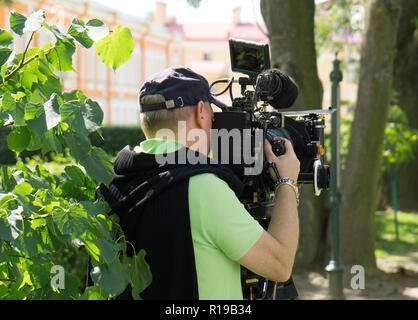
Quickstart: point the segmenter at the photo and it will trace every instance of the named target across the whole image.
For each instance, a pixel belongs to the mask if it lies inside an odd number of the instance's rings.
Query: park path
[[[346,300],[365,300],[369,299],[374,300],[378,299],[393,300],[418,300],[418,249],[417,252],[411,253],[407,257],[403,256],[389,256],[385,258],[377,258],[377,266],[382,272],[378,277],[367,281],[365,290],[360,290],[344,289],[344,295]],[[328,287],[328,279],[324,275],[313,272],[293,275],[294,281],[299,293],[301,300],[322,300],[327,299]]]

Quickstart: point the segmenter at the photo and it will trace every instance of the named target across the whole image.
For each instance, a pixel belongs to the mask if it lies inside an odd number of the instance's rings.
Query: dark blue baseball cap
[[[171,67],[154,74],[144,82],[140,90],[139,96],[140,112],[179,108],[185,106],[195,105],[200,101],[206,102],[207,101],[214,104],[224,110],[226,105],[211,95],[208,82],[204,77],[185,67],[179,67]],[[147,104],[143,103],[144,96],[157,96],[159,103]]]

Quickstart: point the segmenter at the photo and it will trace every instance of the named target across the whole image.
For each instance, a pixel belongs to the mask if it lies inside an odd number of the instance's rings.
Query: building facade
[[[87,49],[78,45],[73,58],[73,66],[78,72],[66,72],[61,74],[64,90],[69,91],[76,89],[82,90],[86,95],[99,103],[104,111],[104,125],[139,125],[138,91],[140,86],[148,76],[169,66],[183,64],[183,35],[156,23],[144,21],[135,17],[124,15],[91,1],[75,0],[20,0],[14,2],[11,7],[0,6],[0,29],[9,29],[9,14],[13,10],[27,16],[36,11],[41,9],[45,10],[46,22],[57,26],[62,30],[67,30],[74,18],[79,18],[86,22],[91,19],[96,18],[102,20],[111,29],[117,25],[129,27],[134,40],[134,48],[131,58],[123,65],[115,71],[105,66],[95,52],[93,48]],[[55,42],[53,35],[45,30],[40,30],[33,39],[33,46],[37,47],[49,42]],[[25,35],[17,45],[16,52],[22,52],[29,35]]]

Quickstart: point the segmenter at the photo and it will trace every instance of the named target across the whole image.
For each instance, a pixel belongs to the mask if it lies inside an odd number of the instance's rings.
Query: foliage
[[[10,128],[7,137],[8,148],[15,153],[40,150],[43,155],[51,151],[58,155],[68,148],[73,160],[63,162],[63,169],[60,174],[51,172],[41,164],[25,164],[20,161],[13,167],[0,166],[0,299],[107,299],[119,295],[130,282],[133,289],[132,294],[136,299],[152,279],[142,251],[130,258],[126,257],[127,242],[114,216],[108,216],[109,208],[96,192],[98,184],[109,184],[113,177],[111,161],[101,148],[92,145],[89,135],[94,132],[100,133],[103,113],[98,103],[85,96],[79,89],[64,93],[57,72],[73,71],[72,58],[77,42],[86,48],[93,47],[106,66],[117,68],[130,57],[129,47],[117,41],[131,41],[132,37],[128,28],[116,27],[115,34],[123,29],[123,37],[115,37],[101,21],[94,19],[85,23],[79,19],[74,19],[67,32],[47,23],[42,9],[26,17],[14,11],[10,16],[10,27],[16,37],[6,30],[0,30],[0,131]],[[52,268],[58,264],[71,265],[70,258],[75,252],[88,253],[92,268],[90,275],[94,285],[80,292],[83,287],[81,275],[65,269],[65,288],[58,289],[51,286]],[[38,32],[51,32],[55,38],[55,43],[47,43],[39,48],[29,48],[34,37]],[[16,55],[13,48],[14,39],[27,34],[31,35],[23,52]],[[118,47],[118,51],[110,50],[98,44],[109,41]]]
[[[187,0],[187,1],[189,4],[190,5],[196,8],[198,8],[200,5],[202,1],[203,0]]]
[[[121,149],[127,145],[134,146],[138,146],[140,141],[146,140],[144,134],[139,126],[104,126],[100,128],[100,132],[93,132],[89,134],[89,136],[92,146],[99,147],[112,157],[116,155]],[[6,164],[8,165],[15,164],[19,159],[25,163],[36,161],[57,162],[63,162],[66,158],[71,158],[69,149],[65,147],[62,151],[62,156],[57,155],[53,150],[43,154],[41,150],[29,151],[25,150],[20,153],[18,158],[14,152],[8,150],[6,138],[10,130],[10,127],[0,130],[0,164]]]
[[[390,108],[389,109],[385,131],[383,151],[382,155],[383,159],[382,167],[384,171],[389,172],[390,167],[393,165],[397,166],[399,164],[414,160],[415,155],[415,151],[418,146],[418,130],[410,128],[406,114],[399,107],[394,99]],[[351,130],[352,119],[352,112],[348,112],[345,116],[341,116],[340,137],[340,153],[342,169],[344,169],[348,151],[348,147]],[[326,136],[326,142],[327,158],[330,159],[331,145],[329,132]],[[352,109],[352,107],[348,101],[341,101],[342,110],[345,111],[344,108]]]
[[[145,140],[144,134],[139,126],[128,127],[126,126],[108,126],[101,128],[102,137],[96,133],[92,133],[90,136],[93,145],[101,147],[107,153],[112,156],[115,156],[121,149],[127,145],[129,145],[132,147],[139,145],[141,141]]]
[[[344,51],[353,49],[358,51],[358,44],[354,41],[350,41],[356,33],[361,32],[363,25],[364,14],[360,1],[336,0],[337,1],[332,1],[316,6],[315,22],[315,41],[318,51],[325,49],[333,52]]]
[[[385,171],[389,171],[390,166],[414,160],[415,155],[415,150],[418,145],[418,130],[410,128],[408,124],[408,120],[406,114],[397,105],[393,105],[388,114],[388,121],[385,130],[384,148],[383,157],[383,163]]]
[[[397,212],[397,216],[399,227],[400,240],[396,242],[394,219],[394,214],[392,210],[387,212],[378,212],[376,215],[376,247],[375,252],[377,257],[383,258],[392,255],[398,255],[413,256],[417,252],[418,234],[418,214],[414,212],[409,213],[400,211]]]
[[[338,56],[341,60],[341,68],[353,75],[353,79],[348,79],[352,82],[358,82],[358,78],[359,72],[361,35],[364,23],[364,8],[361,1],[355,0],[335,0],[316,5],[315,20],[314,19],[315,31],[315,45],[318,56],[324,52],[343,53]]]

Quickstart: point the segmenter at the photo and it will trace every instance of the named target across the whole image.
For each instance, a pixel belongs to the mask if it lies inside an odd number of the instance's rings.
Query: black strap
[[[179,97],[174,100],[167,100],[164,102],[152,104],[142,104],[141,102],[141,112],[155,111],[158,110],[167,109],[171,109],[180,107],[184,106],[184,103],[182,97]]]
[[[282,286],[278,286],[276,290],[276,295],[273,300],[298,300],[298,293],[292,278],[291,277],[288,281],[284,282]]]

